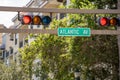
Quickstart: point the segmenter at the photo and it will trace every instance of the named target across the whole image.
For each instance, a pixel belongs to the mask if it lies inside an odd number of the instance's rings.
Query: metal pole
[[[119,56],[119,72],[118,77],[119,75],[119,80],[120,80],[120,35],[117,36],[118,40],[118,44]],[[118,7],[117,5],[119,11],[120,9],[120,0],[118,0]],[[116,28],[118,29],[116,30],[120,30],[120,26]],[[119,14],[118,16],[120,16]]]
[[[120,10],[114,9],[115,10],[106,9],[108,10],[99,9],[93,10],[95,9],[60,9],[46,8],[35,8],[21,7],[6,7],[0,6],[0,11],[4,11],[17,12],[35,12],[48,13],[66,13],[79,14],[120,14]]]
[[[35,33],[48,34],[57,34],[57,29],[51,30],[53,29],[0,29],[0,33]],[[120,35],[120,30],[91,30],[91,34],[94,35]]]

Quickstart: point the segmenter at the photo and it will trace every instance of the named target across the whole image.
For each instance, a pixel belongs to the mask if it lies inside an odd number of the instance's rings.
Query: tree
[[[25,80],[26,79],[25,75],[20,68],[20,67],[17,66],[13,61],[13,64],[12,62],[10,66],[6,65],[4,63],[3,64],[1,60],[0,63],[0,79],[3,80],[22,80],[20,79]]]
[[[94,35],[89,38],[84,38],[76,37],[71,41],[72,43],[72,47],[70,52],[72,55],[74,62],[74,64],[80,68],[82,67],[83,69],[83,74],[86,75],[88,74],[89,69],[92,69],[90,68],[95,66],[96,63],[98,65],[102,63],[107,64],[107,67],[109,67],[109,65],[112,65],[112,70],[113,74],[109,74],[109,76],[106,72],[106,75],[105,74],[101,74],[101,76],[99,76],[102,80],[111,75],[115,78],[112,79],[116,79],[118,74],[118,53],[117,40],[116,36],[111,36],[103,35],[105,36],[98,35],[94,36]],[[99,27],[95,24],[94,15],[89,15],[90,14],[86,15],[82,15],[83,22],[84,22],[89,24],[85,24],[92,29],[108,29],[107,27],[105,28],[101,28]],[[73,4],[72,8],[80,8],[81,10],[82,3],[87,5],[90,2],[88,0],[88,3],[85,1],[81,2],[81,0],[72,0]],[[96,73],[95,75],[95,73],[91,71],[92,72],[91,74],[98,77]],[[112,15],[106,14],[108,15],[106,16],[114,16]],[[77,17],[77,18],[81,19],[81,16]],[[90,8],[89,4],[87,9]],[[86,20],[88,22],[85,22],[85,18]],[[78,21],[73,22],[75,23]],[[98,5],[97,5],[95,6],[100,6]],[[84,7],[82,8],[87,8],[85,7]],[[105,78],[102,77],[105,76],[107,77],[103,77]],[[82,24],[82,19],[81,22]],[[95,27],[90,27],[93,26]],[[114,27],[113,29],[115,29]],[[78,60],[79,58],[79,62]],[[99,72],[98,70],[97,72]],[[83,3],[84,2],[86,3]],[[114,61],[115,60],[117,61]]]
[[[30,46],[28,45],[25,46],[24,49],[20,49],[20,52],[22,61],[21,68],[23,71],[24,72],[29,75],[25,75],[30,77],[28,78],[31,80],[32,80],[33,67],[32,69],[33,65],[33,62],[35,59],[37,55],[38,52],[39,54],[39,47],[35,45],[37,45],[37,43],[33,42]]]

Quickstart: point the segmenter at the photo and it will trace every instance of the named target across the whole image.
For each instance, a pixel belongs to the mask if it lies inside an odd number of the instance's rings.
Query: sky
[[[18,12],[4,12],[0,11],[0,24],[4,24],[7,28],[11,26],[13,24],[12,19],[17,13]],[[30,0],[0,0],[0,6],[6,6],[17,7],[21,7],[26,5]]]

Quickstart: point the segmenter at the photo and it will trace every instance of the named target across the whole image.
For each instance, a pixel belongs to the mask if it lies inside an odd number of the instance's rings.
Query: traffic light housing
[[[35,15],[36,16],[30,15],[24,15],[20,18],[22,19],[20,20],[23,25],[49,25],[52,20],[51,17],[47,16],[43,16]]]
[[[102,27],[109,26],[120,26],[120,18],[112,17],[113,18],[102,17],[97,20],[99,21],[97,21],[99,26],[104,26]]]

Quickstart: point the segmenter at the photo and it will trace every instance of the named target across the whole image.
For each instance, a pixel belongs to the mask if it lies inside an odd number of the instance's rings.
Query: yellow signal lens
[[[117,18],[114,18],[110,19],[110,25],[114,26],[117,25]]]
[[[38,25],[42,23],[41,17],[39,16],[34,16],[33,19],[33,23],[34,25]]]

